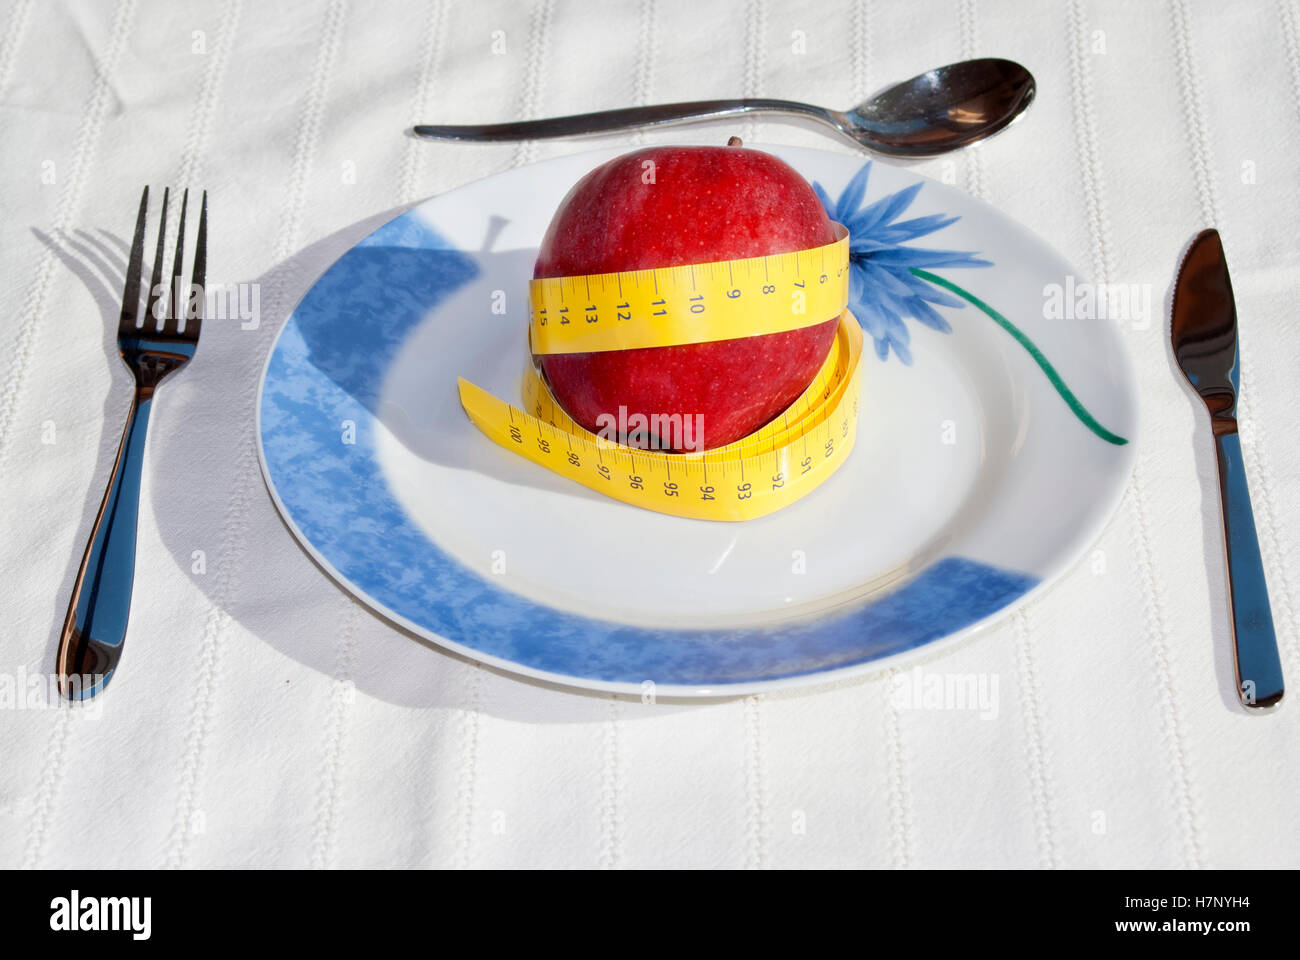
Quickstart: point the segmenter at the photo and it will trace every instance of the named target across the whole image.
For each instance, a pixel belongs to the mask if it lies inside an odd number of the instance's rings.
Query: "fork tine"
[[[156,330],[160,312],[158,302],[166,295],[166,291],[162,286],[162,270],[165,251],[165,245],[169,188],[164,189],[158,238],[154,259],[145,320],[146,328],[151,331]],[[162,310],[167,306],[164,302]]]
[[[195,340],[199,337],[205,305],[206,261],[207,203],[206,191],[202,193],[200,218],[198,226],[191,281],[191,287],[197,291],[197,299],[193,318],[187,315],[185,331],[186,336]]]
[[[170,303],[163,329],[166,334],[173,335],[177,333],[179,323],[185,311],[185,306],[188,302],[188,291],[182,291],[181,287],[183,270],[183,255],[185,232],[185,224],[188,196],[188,187],[183,191],[182,206],[179,220],[170,290]]]
[[[140,293],[139,286],[141,277],[144,240],[148,202],[148,189],[146,185],[141,198],[134,236],[129,258],[122,303],[119,329],[123,332],[134,331],[137,325],[140,301]]]

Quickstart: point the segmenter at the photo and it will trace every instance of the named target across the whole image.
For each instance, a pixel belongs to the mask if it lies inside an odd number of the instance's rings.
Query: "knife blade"
[[[1171,340],[1178,366],[1209,411],[1217,458],[1238,697],[1246,707],[1257,709],[1277,706],[1284,694],[1284,682],[1238,432],[1236,412],[1240,378],[1236,307],[1221,239],[1216,229],[1208,229],[1198,234],[1180,265],[1174,292],[1171,322]]]

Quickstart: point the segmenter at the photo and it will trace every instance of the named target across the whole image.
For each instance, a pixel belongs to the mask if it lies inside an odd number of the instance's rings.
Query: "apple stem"
[[[727,146],[734,147],[740,147],[744,145],[741,138],[737,136],[731,136],[727,142]]]

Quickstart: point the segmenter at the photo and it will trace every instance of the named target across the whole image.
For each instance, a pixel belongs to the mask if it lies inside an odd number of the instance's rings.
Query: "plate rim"
[[[1127,343],[1115,332],[1120,381],[1128,385],[1132,425],[1112,487],[1094,501],[1099,507],[1092,519],[1063,541],[1067,545],[1045,562],[1036,582],[1000,608],[955,630],[892,653],[840,666],[810,670],[779,677],[712,684],[678,684],[649,680],[640,682],[604,680],[545,670],[482,651],[438,633],[397,612],[351,580],[318,550],[295,520],[276,487],[267,458],[262,418],[264,394],[273,360],[295,313],[320,280],[369,236],[418,211],[439,198],[475,184],[531,168],[608,155],[620,148],[602,148],[551,157],[525,166],[498,171],[415,201],[364,234],[328,263],[303,290],[277,330],[264,359],[256,393],[254,425],[258,462],[264,484],[279,516],[301,548],[343,590],[355,600],[416,637],[477,664],[484,665],[513,676],[575,692],[595,692],[642,698],[647,681],[653,685],[653,699],[697,701],[712,698],[732,698],[779,690],[807,689],[888,671],[904,661],[918,663],[949,651],[1002,623],[1059,583],[1114,521],[1133,477],[1140,437],[1141,400],[1134,359]],[[1077,278],[1086,277],[1055,246],[989,202],[899,164],[884,163],[887,167],[908,172],[919,181],[959,190],[968,201],[1010,224],[1058,257]],[[815,154],[854,161],[855,155],[810,147],[763,143],[753,148],[771,151]],[[915,579],[927,567],[913,571],[894,590]],[[883,158],[869,157],[874,164]]]

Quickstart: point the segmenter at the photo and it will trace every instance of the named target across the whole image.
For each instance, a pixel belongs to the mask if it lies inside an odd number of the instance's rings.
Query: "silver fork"
[[[124,644],[133,586],[141,469],[153,395],[160,382],[194,357],[201,327],[206,266],[207,197],[203,194],[190,286],[181,288],[182,264],[188,190],[183,196],[170,291],[162,286],[169,190],[165,190],[145,316],[140,316],[140,289],[148,199],[147,186],[141,199],[127,271],[117,338],[120,355],[135,377],[135,392],[112,474],[94,525],[73,589],[57,652],[57,669],[61,694],[68,699],[81,700],[98,694],[114,675]]]

